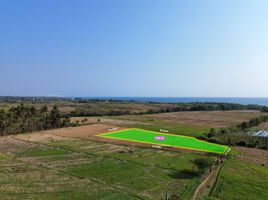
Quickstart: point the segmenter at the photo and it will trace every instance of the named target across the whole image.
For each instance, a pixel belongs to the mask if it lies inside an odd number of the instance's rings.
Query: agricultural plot
[[[25,134],[9,137],[3,137],[0,141],[0,199],[96,199],[107,200],[128,199],[132,200],[139,199],[165,199],[166,194],[173,194],[182,199],[190,199],[194,190],[200,181],[200,177],[193,171],[193,165],[192,161],[197,158],[209,158],[204,154],[197,154],[189,152],[176,152],[137,147],[133,147],[93,141],[86,139],[73,138],[54,135],[56,131],[31,134]],[[63,129],[58,130],[62,135]],[[210,156],[211,160],[216,157]]]
[[[130,128],[137,128],[149,130],[153,131],[157,131],[160,129],[164,129],[168,130],[174,134],[198,137],[202,136],[206,133],[208,133],[211,128],[216,128],[231,127],[243,122],[251,119],[257,117],[264,115],[258,111],[211,111],[181,112],[163,113],[159,114],[139,115],[128,115],[116,116],[94,117],[87,117],[86,123],[98,123],[98,122],[112,125]],[[84,118],[79,118],[73,117],[72,120],[73,121],[79,120],[81,122]]]
[[[264,150],[245,148],[235,148],[232,152],[232,156],[227,159],[224,164],[218,176],[216,183],[212,189],[210,193],[205,199],[207,200],[224,199],[228,200],[235,199],[246,199],[263,200],[268,199],[268,195],[267,191],[268,187],[268,170],[267,166],[268,162],[268,152]]]
[[[177,148],[187,149],[201,151],[210,152],[214,153],[223,154],[225,153],[230,149],[226,146],[221,145],[205,142],[192,137],[182,136],[162,133],[150,131],[139,129],[125,129],[127,130],[116,131],[107,133],[99,134],[98,136],[106,138],[136,142],[148,144],[152,144],[170,147]]]
[[[218,139],[225,143],[231,145],[235,145],[249,147],[255,147],[268,150],[268,137],[250,136],[246,135],[246,133],[242,133],[238,134],[226,134]]]
[[[178,124],[187,126],[191,125],[192,126],[200,127],[217,128],[228,127],[236,125],[243,122],[243,121],[247,121],[253,118],[261,116],[266,114],[256,111],[244,110],[246,111],[204,111],[182,112],[177,112],[165,113],[145,115],[137,116],[139,115],[130,115],[110,117],[108,118],[115,119],[119,119],[123,120],[136,121],[148,123],[156,121],[157,122],[162,122],[174,124]]]

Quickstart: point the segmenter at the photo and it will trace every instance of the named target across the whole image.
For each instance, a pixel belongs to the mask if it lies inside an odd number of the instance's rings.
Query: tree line
[[[214,103],[208,102],[202,103],[198,102],[195,102],[191,103],[174,103],[166,104],[169,106],[166,108],[154,109],[150,109],[143,111],[135,111],[127,110],[113,109],[106,111],[93,111],[95,110],[90,111],[82,109],[81,108],[73,111],[71,111],[70,116],[75,117],[80,117],[101,116],[110,116],[131,115],[140,115],[151,114],[164,113],[173,112],[194,111],[220,111],[241,110],[259,110],[263,112],[268,112],[268,107],[266,107],[258,105],[244,105],[232,103]],[[86,99],[82,102],[85,103]]]
[[[234,145],[250,147],[254,147],[264,149],[268,149],[268,138],[259,137],[255,136],[248,136],[242,133],[246,131],[250,129],[250,128],[258,126],[263,123],[268,122],[268,115],[265,116],[262,116],[254,118],[248,121],[245,121],[233,127],[225,128],[212,128],[208,134],[207,133],[207,137],[199,138],[202,139],[207,140],[210,142],[218,143],[228,145]]]
[[[260,110],[263,112],[268,112],[268,107],[266,106],[265,106]]]
[[[7,110],[0,110],[0,135],[5,135],[19,133],[29,132],[43,130],[56,128],[65,127],[73,125],[70,121],[69,115],[62,117],[58,108],[55,105],[50,111],[47,106],[43,106],[39,110],[32,106],[26,106],[22,103],[16,107],[12,107]]]
[[[262,116],[254,118],[248,121],[245,121],[233,127],[225,128],[214,128],[210,129],[210,131],[207,136],[210,138],[217,135],[223,135],[229,133],[236,132],[240,132],[244,131],[253,127],[255,127],[263,123],[268,122],[268,115],[264,116]]]

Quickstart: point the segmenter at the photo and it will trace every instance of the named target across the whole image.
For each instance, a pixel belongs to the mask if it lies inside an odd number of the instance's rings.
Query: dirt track
[[[214,171],[213,169],[210,173],[205,179],[198,187],[195,192],[193,197],[192,200],[196,200],[198,194],[199,194],[203,187],[205,187],[211,178],[214,172]]]

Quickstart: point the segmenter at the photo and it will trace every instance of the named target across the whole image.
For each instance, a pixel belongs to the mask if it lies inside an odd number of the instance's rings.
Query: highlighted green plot
[[[199,140],[193,137],[169,134],[150,131],[139,129],[128,129],[124,130],[105,133],[100,134],[97,136],[113,139],[129,141],[144,143],[148,144],[152,144],[170,147],[176,148],[180,148],[193,150],[209,152],[221,154],[227,153],[229,151],[229,147]]]

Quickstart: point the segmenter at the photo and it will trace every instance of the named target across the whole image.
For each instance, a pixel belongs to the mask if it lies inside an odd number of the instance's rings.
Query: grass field
[[[268,162],[268,152],[264,150],[244,148],[235,148],[230,155],[229,159],[226,159],[220,172],[217,180],[209,195],[205,200],[219,200],[226,199],[224,200],[245,199],[264,200],[268,199],[268,170],[267,166]]]
[[[197,154],[185,151],[179,152],[167,151],[163,150],[112,144],[74,138],[55,136],[51,133],[63,132],[63,128],[58,130],[48,131],[41,133],[23,134],[10,137],[2,137],[0,141],[0,199],[78,199],[123,200],[127,199],[131,200],[146,199],[150,200],[165,199],[166,194],[175,194],[181,199],[190,199],[194,190],[200,181],[200,177],[192,171],[193,167],[193,160],[197,158],[209,158],[214,160],[215,157],[204,154]],[[71,129],[66,129],[67,133]]]
[[[193,171],[193,161],[198,158],[202,158],[214,160],[218,157],[214,154],[201,153],[197,151],[170,151],[126,144],[117,144],[98,141],[93,141],[93,136],[112,126],[99,124],[78,127],[58,129],[32,133],[15,135],[7,137],[1,137],[0,142],[0,199],[23,199],[27,200],[34,199],[40,200],[53,199],[70,199],[131,200],[145,199],[150,200],[164,200],[167,194],[175,194],[180,200],[190,200],[195,190],[203,178]],[[234,148],[224,164],[215,185],[209,195],[205,198],[210,200],[231,199],[267,199],[267,177],[268,155],[267,151],[250,148]]]
[[[199,140],[195,139],[197,138],[175,135],[162,133],[150,131],[139,129],[127,129],[125,130],[117,131],[106,133],[100,134],[97,136],[108,138],[122,140],[152,144],[160,145],[165,146],[177,148],[187,149],[194,150],[223,154],[229,149],[227,146],[220,145],[206,142]],[[161,140],[157,140],[156,137],[163,137],[163,139]]]

